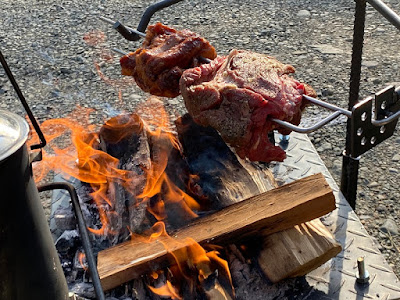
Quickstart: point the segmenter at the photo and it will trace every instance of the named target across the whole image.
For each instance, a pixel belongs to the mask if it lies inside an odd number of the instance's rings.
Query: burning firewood
[[[105,152],[120,160],[117,168],[128,172],[124,182],[116,180],[110,183],[109,189],[109,193],[112,193],[112,205],[110,213],[108,215],[109,227],[113,232],[112,237],[114,241],[112,244],[116,244],[127,237],[129,233],[127,226],[134,232],[140,232],[149,227],[149,222],[146,214],[147,204],[136,197],[144,190],[146,182],[146,176],[143,170],[149,170],[151,166],[150,154],[146,131],[144,129],[143,122],[137,114],[122,114],[107,121],[100,130],[99,135],[100,143],[99,147]]]
[[[95,223],[90,223],[90,231],[100,237],[95,239],[96,247],[103,249],[110,244],[118,243],[131,234],[132,240],[128,244],[134,248],[118,253],[133,262],[133,272],[128,265],[124,272],[136,275],[147,273],[143,278],[144,289],[148,292],[166,285],[171,292],[182,294],[185,289],[203,295],[233,297],[232,282],[226,287],[224,282],[231,277],[227,262],[218,256],[219,251],[226,260],[229,254],[228,248],[211,249],[207,242],[226,244],[257,234],[263,226],[271,225],[272,232],[303,221],[304,216],[312,218],[328,212],[329,204],[313,210],[314,204],[310,205],[311,212],[303,211],[300,219],[293,218],[292,213],[301,211],[308,201],[296,206],[298,199],[290,203],[279,201],[279,205],[285,206],[283,215],[288,214],[283,221],[285,227],[278,226],[274,209],[260,210],[264,215],[260,215],[255,207],[265,207],[266,203],[246,208],[246,201],[234,208],[227,208],[211,215],[206,209],[216,210],[227,205],[236,197],[238,201],[250,195],[257,195],[263,188],[268,189],[263,180],[267,173],[257,173],[255,169],[235,156],[222,141],[221,147],[213,148],[213,144],[203,140],[209,134],[194,133],[193,139],[198,137],[202,147],[194,144],[193,157],[187,154],[187,141],[181,137],[183,149],[174,135],[169,132],[169,127],[162,112],[158,128],[151,111],[157,110],[162,101],[152,101],[149,117],[144,118],[134,114],[118,116],[107,121],[98,134],[88,133],[81,127],[72,122],[58,121],[78,129],[73,134],[78,160],[72,156],[68,156],[67,170],[75,177],[90,184],[90,205],[97,204],[98,216],[94,215]],[[221,170],[208,173],[217,183],[205,180],[205,175],[214,164],[222,166],[217,157],[208,164],[198,163],[197,166],[205,167],[204,172],[190,175],[194,171],[196,150],[204,151],[203,147],[227,159]],[[149,244],[136,234],[155,223],[156,228],[162,224],[164,234],[152,232],[150,239],[155,241]],[[165,281],[160,277],[157,283],[149,279],[154,269],[165,273]],[[209,215],[195,220],[189,227],[172,230],[198,217],[198,213]],[[186,277],[194,279],[193,284],[178,282]],[[99,252],[99,267],[104,256]],[[183,275],[177,275],[177,269],[183,269]],[[177,252],[189,254],[176,257]],[[251,216],[243,221],[242,214]],[[215,188],[207,191],[207,185]],[[166,227],[173,237],[167,235]],[[115,247],[122,247],[127,244],[123,243]],[[199,257],[192,253],[203,253]],[[278,201],[270,207],[277,207]],[[140,288],[137,293],[144,293]],[[220,152],[222,148],[229,150]],[[224,193],[224,189],[231,192]],[[328,190],[326,196],[330,198]],[[167,265],[171,267],[161,269]]]
[[[258,167],[237,157],[223,141],[215,129],[208,127],[203,127],[195,123],[189,115],[185,115],[176,121],[176,126],[186,159],[191,167],[191,171],[197,175],[202,186],[201,194],[216,206],[220,205],[223,207],[241,201],[246,198],[277,187],[274,177],[268,169]],[[318,219],[316,219],[275,234],[265,235],[258,245],[258,262],[264,274],[273,282],[277,282],[285,278],[303,275],[314,269],[336,255],[341,251],[341,246],[334,239],[332,235]],[[219,167],[209,167],[213,165]]]
[[[335,201],[331,190],[322,175],[320,174],[303,179],[232,205],[208,216],[197,219],[186,227],[171,233],[171,237],[177,237],[176,241],[181,241],[189,237],[201,245],[209,242],[221,244],[231,243],[258,234],[262,228],[266,232],[272,233],[287,229],[295,225],[321,216],[335,209]],[[98,268],[103,287],[107,290],[130,280],[151,269],[150,265],[160,267],[172,261],[169,253],[173,253],[186,246],[181,244],[169,245],[167,251],[164,245],[169,242],[170,238],[159,237],[156,243],[148,243],[132,240],[99,252],[98,259]]]

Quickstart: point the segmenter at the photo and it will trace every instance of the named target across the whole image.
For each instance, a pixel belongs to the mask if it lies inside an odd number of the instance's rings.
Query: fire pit
[[[129,229],[134,228],[135,224],[134,224],[137,219],[141,219],[146,220],[146,214],[150,213],[155,219],[159,218],[161,219],[166,218],[165,205],[160,199],[153,199],[155,196],[153,189],[146,190],[147,184],[143,184],[140,180],[134,186],[136,187],[144,185],[144,191],[138,194],[145,198],[150,198],[154,205],[149,212],[142,208],[144,207],[139,207],[142,202],[132,202],[133,200],[128,197],[122,208],[110,203],[111,210],[105,210],[105,216],[96,208],[91,206],[97,201],[92,197],[84,201],[83,213],[85,214],[82,216],[87,218],[86,220],[93,233],[106,233],[106,239],[100,241],[108,244],[107,246],[121,242],[128,236],[139,238],[125,227],[128,223]],[[203,192],[204,188],[195,190],[199,185],[198,179],[191,177],[193,175],[182,170],[182,169],[173,165],[166,173],[178,173],[183,179],[179,177],[178,183],[175,182],[175,185],[183,184],[184,187],[189,182],[189,189],[184,188],[184,193],[187,195],[180,194],[181,199],[180,203],[168,204],[173,206],[177,206],[181,209],[186,212],[183,216],[178,218],[177,224],[169,224],[167,228],[170,230],[178,227],[185,223],[194,216],[191,216],[189,210],[185,209],[189,207],[191,212],[199,214],[206,214],[208,213],[201,208],[202,201],[206,202],[210,199],[200,197],[196,192]],[[307,140],[298,135],[293,135],[288,143],[282,142],[282,147],[289,146],[288,153],[292,155],[284,164],[277,164],[275,169],[277,170],[276,177],[285,181],[287,178],[281,178],[282,175],[287,173],[291,179],[297,179],[307,174],[313,173],[317,170],[326,172],[323,166],[315,167],[316,166],[310,167],[310,162],[305,163],[305,168],[298,168],[301,159],[296,161],[296,157],[301,157],[296,153],[298,145],[303,145],[299,148],[306,149],[311,148],[309,152],[318,157],[313,151],[312,146],[310,146]],[[152,273],[150,277],[147,277],[147,284],[152,287],[141,286],[135,281],[130,283],[122,288],[124,291],[122,296],[121,293],[121,288],[114,291],[110,294],[120,297],[129,297],[133,298],[134,294],[131,289],[132,285],[136,287],[132,289],[137,293],[137,298],[144,298],[143,290],[147,296],[149,291],[153,289],[159,293],[167,293],[166,290],[168,291],[170,297],[179,297],[179,292],[169,284],[168,285],[169,279],[179,277],[172,271],[165,271],[161,273]],[[336,235],[336,236],[343,246],[347,245],[346,251],[350,251],[352,244],[346,245],[346,244],[340,234],[342,234],[346,227],[351,227],[345,222],[340,224],[339,220],[343,219],[356,222],[357,218],[352,215],[352,211],[348,206],[346,201],[340,196],[336,194],[339,207],[338,213],[333,213],[325,218],[324,222],[332,228]],[[100,142],[89,135],[90,136],[85,137],[94,142],[94,150],[98,150],[100,149],[105,153],[111,153],[108,151],[111,151],[113,157],[118,157],[119,169],[126,171],[128,171],[124,168],[128,168],[132,161],[124,160],[123,154],[120,158],[117,156],[127,151],[118,149],[120,146],[114,147],[115,142],[107,138],[107,130],[103,130],[100,141]],[[70,238],[63,237],[58,240],[58,247],[63,247],[61,243],[72,241],[76,244],[72,247],[73,251],[73,260],[77,270],[73,276],[81,277],[83,281],[87,280],[86,267],[82,253],[83,253],[82,249],[76,249],[80,247],[78,239],[78,234],[71,233]],[[297,287],[299,290],[304,287],[309,288],[320,283],[326,274],[336,274],[337,269],[335,268],[329,272],[320,270],[310,274],[307,277],[307,283],[304,282],[304,278],[290,281],[290,280],[285,283],[293,284],[292,287],[295,287],[293,292],[297,292]],[[135,172],[143,177],[146,177],[146,166],[147,170],[151,170],[153,174],[157,174],[154,184],[162,177],[161,189],[164,189],[166,185],[170,185],[170,182],[164,178],[163,172],[160,172],[158,164],[155,169],[149,168],[149,164],[146,164],[146,155],[143,151],[143,157],[138,158],[133,152],[131,158],[134,157],[136,161],[140,161],[140,167],[136,166]],[[218,272],[213,272],[213,276],[209,275],[206,277],[212,279],[211,290],[208,285],[204,288],[203,297],[205,295],[211,297],[206,292],[214,291],[216,286],[218,291],[221,289],[226,291],[226,287],[220,281],[225,281],[219,277],[224,275],[224,271],[218,267],[214,267]],[[231,259],[228,257],[229,262],[240,261],[242,270],[236,273],[248,274],[245,270],[247,265],[246,259],[242,257],[241,252],[247,254],[246,247],[232,248],[229,252],[237,257]],[[144,139],[149,140],[150,139],[147,133],[145,134],[136,134],[134,144],[138,147],[147,148]],[[384,287],[395,292],[397,291],[392,284],[394,278],[388,273],[386,277],[379,274],[379,278],[385,278],[385,283]],[[123,194],[126,198],[126,194],[132,193],[132,191],[127,192],[124,186],[124,181],[114,183],[113,189]],[[84,183],[81,187],[86,192],[93,192],[93,189],[102,191],[102,185],[101,187],[102,180],[96,180],[99,182],[93,182],[99,185],[95,188]],[[76,161],[83,171],[87,162],[84,157],[78,157],[78,161]],[[237,294],[239,298],[246,294],[246,290],[241,286],[236,286]],[[365,233],[361,232],[354,228],[350,229],[350,233],[360,237],[365,237]],[[336,279],[331,279],[334,284],[340,287],[348,285],[348,282],[337,281]],[[113,220],[113,216],[122,212],[122,214],[127,214],[126,218],[121,221],[116,218]],[[104,226],[104,220],[106,219],[116,221],[106,230]],[[99,193],[100,201],[107,202],[105,197],[111,187],[107,187],[106,193]],[[162,151],[166,150],[164,144],[158,147],[154,146],[157,150],[157,155],[162,155]],[[345,254],[333,260],[341,265],[345,259]],[[284,288],[270,284],[269,287],[279,293],[279,288],[281,292],[285,289]],[[167,149],[179,156],[180,151],[169,145]],[[59,216],[58,222],[62,220],[63,213],[67,213],[67,207],[64,211],[60,211],[54,216]],[[141,122],[136,122],[128,132],[131,130],[137,132]],[[378,264],[373,263],[372,265],[377,267],[382,271],[385,267],[381,260]],[[329,284],[329,291],[326,291],[327,294],[331,293],[332,294],[338,293],[338,290],[336,290]],[[200,199],[200,204],[192,203],[189,197]],[[72,218],[71,224],[67,222],[66,227],[72,228],[76,226]],[[372,246],[360,250],[374,252],[374,247]],[[232,297],[232,293],[230,293],[228,287],[228,292],[224,294],[226,299],[228,297]],[[325,289],[320,287],[318,289],[314,289],[312,293],[318,294],[317,290],[322,291]],[[261,279],[252,279],[253,281],[257,281],[259,286],[263,284]],[[239,276],[231,274],[235,281],[239,282]],[[112,234],[114,230],[123,232],[121,235]],[[210,249],[209,252],[214,251],[224,252],[223,250],[219,249]],[[312,165],[318,165],[318,159],[312,161]],[[144,227],[148,226],[150,222],[144,221]],[[361,288],[357,288],[357,293],[364,290]],[[352,252],[354,255],[361,254],[356,251]],[[343,274],[347,275],[342,272],[340,276],[336,275],[337,277],[342,278]],[[160,284],[167,282],[166,286],[160,286]],[[331,181],[329,174],[324,175]],[[93,260],[88,256],[87,258],[89,262]],[[79,195],[84,198],[81,194],[79,188],[78,191]],[[336,185],[331,183],[333,188],[335,189]],[[93,272],[93,265],[89,267]],[[134,209],[129,210],[133,204]],[[138,145],[137,140],[141,140],[143,144],[140,141]],[[68,252],[68,248],[64,248],[66,252]],[[257,278],[251,276],[246,279],[253,278]],[[63,266],[69,268],[68,264]],[[83,141],[87,144],[87,139]],[[152,154],[147,154],[147,156],[152,156]],[[104,202],[99,204],[104,206]],[[215,209],[219,209],[221,207],[215,207]],[[162,236],[164,231],[160,231]],[[185,158],[188,160],[190,155]],[[375,280],[376,277],[370,276]],[[153,146],[156,144],[153,140]],[[88,173],[92,174],[93,170]],[[168,170],[168,162],[166,167]],[[122,185],[124,189],[120,189]],[[302,174],[297,174],[298,171]],[[346,239],[346,234],[343,235]],[[207,281],[206,284],[211,284]],[[129,293],[125,290],[130,290]],[[128,144],[132,142],[129,140]],[[228,275],[225,279],[230,277]],[[90,214],[86,214],[88,211]],[[189,217],[187,213],[189,211]],[[358,240],[358,237],[354,238]],[[99,249],[95,249],[97,252]],[[71,257],[71,254],[67,255]],[[251,171],[255,172],[254,169]],[[391,92],[393,94],[394,90]],[[80,237],[86,239],[82,236]],[[104,248],[104,244],[103,247],[98,248]],[[139,123],[139,126],[136,125]],[[149,141],[146,143],[149,144]],[[181,186],[180,190],[182,190]],[[367,263],[368,259],[366,259]],[[239,293],[243,292],[243,294]]]

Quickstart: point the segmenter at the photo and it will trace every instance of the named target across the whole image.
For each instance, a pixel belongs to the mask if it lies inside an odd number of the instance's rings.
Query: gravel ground
[[[99,120],[121,111],[131,111],[147,98],[131,80],[121,77],[117,54],[109,50],[115,47],[127,51],[135,49],[140,42],[129,42],[120,37],[110,26],[99,21],[97,17],[101,15],[116,19],[133,27],[137,24],[142,12],[152,1],[117,1],[113,0],[91,1],[66,0],[52,1],[42,1],[2,0],[0,14],[0,47],[7,60],[35,115],[39,121],[66,116],[78,105],[97,109],[93,120]],[[178,4],[155,15],[152,19],[180,29],[187,28],[200,33],[212,43],[220,54],[226,54],[233,48],[252,50],[273,55],[283,62],[293,64],[296,68],[296,77],[312,85],[317,91],[321,99],[345,108],[347,104],[350,67],[354,0],[298,0],[212,1],[189,0]],[[398,233],[400,225],[400,191],[398,187],[400,180],[400,135],[398,129],[391,138],[362,156],[356,212],[368,231],[380,244],[380,249],[398,276],[400,276],[400,237]],[[399,31],[368,6],[362,75],[361,98],[365,97],[396,81],[400,84],[400,57],[398,53],[400,37]],[[341,156],[345,138],[345,119],[341,118],[309,136],[335,179],[340,183]],[[1,68],[0,73],[0,108],[24,115],[23,110]],[[105,32],[104,39],[96,45],[86,44],[84,36],[97,31]],[[309,107],[305,117],[308,123],[328,113],[316,107]],[[167,107],[180,113],[184,111],[181,98],[165,100]],[[385,1],[395,10],[400,12],[400,1]],[[49,205],[45,203],[45,209],[49,211]]]

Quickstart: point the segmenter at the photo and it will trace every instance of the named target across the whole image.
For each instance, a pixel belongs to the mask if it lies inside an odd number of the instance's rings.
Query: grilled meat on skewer
[[[274,118],[290,122],[296,125],[300,123],[301,113],[305,106],[302,95],[316,96],[315,91],[309,86],[296,80],[287,74],[296,72],[293,66],[282,63],[270,56],[242,50],[232,50],[228,57],[218,57],[209,64],[186,70],[180,80],[180,88],[187,110],[196,122],[204,126],[210,126],[216,129],[225,141],[235,148],[238,154],[242,158],[246,157],[253,161],[283,161],[286,156],[285,151],[269,142],[267,135],[270,131],[277,129],[284,134],[289,134],[287,129],[279,128],[270,118]]]
[[[188,30],[177,31],[160,23],[149,26],[146,32],[146,37],[141,47],[134,52],[128,54],[120,59],[123,75],[133,76],[139,87],[144,91],[156,96],[175,97],[180,94],[179,87],[179,80],[184,70],[195,67],[200,65],[200,57],[204,58],[213,59],[216,57],[216,52],[214,47],[206,40],[199,35]]]

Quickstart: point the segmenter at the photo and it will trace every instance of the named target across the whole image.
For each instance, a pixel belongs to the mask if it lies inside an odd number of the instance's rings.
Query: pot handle
[[[46,140],[43,133],[40,128],[40,127],[33,114],[28,104],[11,71],[3,55],[0,50],[0,62],[4,69],[20,100],[38,136],[39,136],[40,142],[39,144],[35,144],[30,146],[31,150],[43,148],[46,144]],[[41,152],[40,154],[36,156],[35,161],[40,160],[41,160]]]
[[[65,182],[56,182],[43,185],[38,187],[39,192],[52,190],[59,189],[67,190],[70,196],[73,209],[78,222],[78,227],[82,241],[83,247],[85,251],[87,261],[89,266],[89,270],[92,280],[97,299],[101,300],[105,300],[105,296],[102,288],[96,264],[94,255],[92,250],[88,232],[87,228],[82,212],[77,194],[75,189],[73,185]]]

